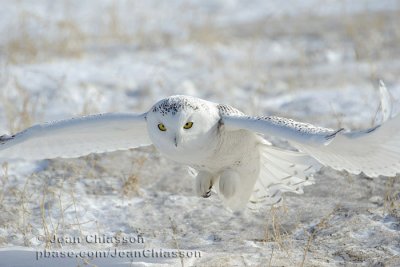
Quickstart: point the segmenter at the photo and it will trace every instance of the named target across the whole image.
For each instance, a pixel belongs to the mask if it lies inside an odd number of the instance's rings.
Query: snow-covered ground
[[[240,1],[236,0],[210,1],[97,1],[24,1],[2,0],[0,14],[0,133],[14,132],[35,123],[86,114],[108,112],[144,112],[157,100],[173,94],[186,94],[234,106],[250,114],[269,114],[285,116],[327,127],[364,128],[372,125],[379,105],[378,79],[383,79],[396,100],[400,104],[400,2],[395,0],[370,0]],[[257,213],[233,214],[224,208],[216,196],[206,199],[196,198],[192,191],[193,180],[184,167],[165,159],[152,146],[135,150],[82,157],[77,159],[58,159],[35,162],[23,161],[2,162],[0,174],[0,266],[68,266],[90,264],[101,266],[327,266],[400,266],[400,182],[399,177],[372,179],[360,175],[355,176],[325,168],[316,175],[316,184],[306,188],[303,195],[286,194],[283,207],[266,207]],[[129,252],[150,250],[183,253],[184,258],[151,257],[129,257]],[[46,257],[36,260],[45,249],[56,252],[75,253],[69,258]],[[95,257],[89,253],[116,250],[125,254],[121,256]],[[84,242],[86,238],[95,236],[113,238],[111,242]],[[118,243],[115,239],[123,237],[138,241],[141,236],[145,242]],[[66,238],[65,242],[51,242],[54,235]],[[76,253],[87,253],[83,260],[76,257]],[[67,242],[79,237],[81,242]]]

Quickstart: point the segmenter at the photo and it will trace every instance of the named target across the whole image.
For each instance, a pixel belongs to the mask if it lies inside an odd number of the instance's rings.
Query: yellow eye
[[[166,131],[167,130],[164,124],[160,123],[158,125],[159,130],[162,131]]]
[[[188,129],[192,128],[193,124],[193,122],[187,122],[183,127],[184,129]]]

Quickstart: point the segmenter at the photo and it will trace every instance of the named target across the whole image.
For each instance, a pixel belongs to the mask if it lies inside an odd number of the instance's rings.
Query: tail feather
[[[263,204],[267,204],[271,205],[280,202],[283,192],[291,192],[299,194],[303,193],[303,187],[314,183],[313,173],[321,167],[319,163],[306,154],[301,152],[285,150],[264,143],[261,148],[261,158],[260,156],[261,166],[260,173],[255,185],[254,190],[249,202],[248,207],[252,210],[258,210]]]

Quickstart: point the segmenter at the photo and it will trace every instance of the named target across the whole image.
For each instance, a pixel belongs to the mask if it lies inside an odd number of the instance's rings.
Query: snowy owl
[[[247,206],[253,208],[260,203],[277,203],[281,198],[282,192],[302,193],[303,187],[315,183],[311,174],[324,165],[339,170],[345,170],[353,174],[363,173],[369,177],[386,176],[393,176],[400,172],[400,116],[391,116],[391,99],[383,84],[381,90],[382,119],[379,125],[363,131],[349,131],[329,129],[274,116],[251,117],[230,106],[211,102],[193,97],[179,95],[166,98],[153,105],[150,110],[142,114],[107,113],[36,125],[13,135],[4,135],[0,137],[0,158],[19,158],[32,160],[56,158],[71,158],[89,154],[128,149],[152,144],[165,156],[175,161],[186,165],[195,170],[195,191],[198,196],[209,197],[212,191],[217,193],[228,207],[233,210],[239,210]],[[278,148],[265,140],[263,136],[273,136],[287,140],[293,149]]]

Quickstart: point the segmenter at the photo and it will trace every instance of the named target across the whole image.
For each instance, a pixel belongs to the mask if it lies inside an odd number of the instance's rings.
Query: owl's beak
[[[178,147],[178,145],[181,141],[181,137],[180,134],[176,134],[174,140],[175,147]]]

